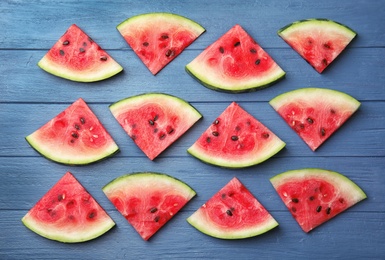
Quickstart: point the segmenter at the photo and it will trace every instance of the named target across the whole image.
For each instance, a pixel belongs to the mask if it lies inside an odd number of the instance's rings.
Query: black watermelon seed
[[[262,137],[266,139],[269,138],[269,133],[264,133],[263,132]]]
[[[226,194],[224,193],[221,195],[222,199],[225,199],[226,198]]]
[[[322,210],[322,206],[318,206],[316,209],[317,212],[320,212]]]
[[[85,120],[82,116],[80,119],[81,124],[85,124]]]
[[[344,203],[344,199],[342,198],[340,198],[339,201],[340,203]]]
[[[92,218],[96,217],[97,214],[95,210],[91,210],[93,211],[89,212],[88,217],[90,219],[94,219]]]
[[[165,54],[167,58],[168,57],[172,57],[176,54],[175,53],[173,50],[169,49],[170,50],[167,50]]]
[[[154,121],[152,120],[148,120],[148,121],[150,125],[154,125]]]
[[[261,61],[260,59],[257,59],[255,62],[256,65],[259,65]]]
[[[236,141],[240,138],[237,136],[231,136],[231,140]]]
[[[291,208],[292,212],[296,212],[296,208],[294,207]]]
[[[100,60],[105,61],[107,60],[107,56],[102,56],[101,55]]]
[[[148,45],[149,47],[149,43],[147,42],[143,42],[143,46],[147,47]]]
[[[299,202],[299,199],[297,198],[292,198],[292,202],[297,203]]]
[[[236,131],[240,131],[241,130],[240,126],[236,126],[235,129]]]
[[[77,138],[79,137],[78,133],[74,132],[72,132],[71,135],[72,137]]]
[[[59,196],[58,194],[58,200],[59,202],[63,200],[65,195],[64,194],[60,194]]]
[[[330,49],[332,47],[328,44],[326,43],[322,45],[324,46],[324,47],[328,49]]]
[[[240,46],[241,43],[239,41],[235,43],[234,46],[235,47]]]
[[[329,111],[333,114],[335,114],[336,113],[334,109],[332,109]]]
[[[156,114],[153,120],[154,121],[155,121],[160,117],[157,115]]]
[[[157,212],[158,209],[155,207],[154,207],[150,209],[150,212],[153,213]]]
[[[326,66],[328,65],[328,61],[326,59],[322,59],[322,63]]]
[[[233,214],[231,210],[229,208],[226,212],[227,215],[232,216]]]
[[[309,117],[308,119],[307,117],[307,121],[309,124],[313,124],[314,122],[314,120],[313,119]]]
[[[76,141],[73,139],[71,139],[70,142],[73,143]]]
[[[210,143],[211,142],[211,138],[209,137],[207,137],[206,140],[207,143]]]
[[[154,131],[154,133],[157,133],[158,132],[158,128],[155,128]]]
[[[219,136],[219,133],[216,131],[215,131],[211,133],[213,134],[211,135],[215,136]]]
[[[309,199],[311,201],[312,201],[316,198],[314,196],[310,196]]]
[[[67,40],[63,42],[63,45],[69,45],[70,42]]]
[[[66,53],[62,50],[59,51],[59,52],[61,56],[64,56],[65,54]]]
[[[220,53],[224,53],[224,49],[222,46],[220,47],[219,48]]]
[[[157,215],[154,219],[155,222],[159,222],[160,218],[159,214],[158,217]]]
[[[331,208],[329,206],[326,210],[326,214],[330,214],[331,212]]]
[[[322,127],[320,131],[321,135],[321,136],[325,136],[326,132],[327,131],[323,128]]]
[[[218,125],[219,124],[219,120],[217,118],[213,123],[214,125]]]
[[[80,130],[80,126],[78,124],[74,124],[74,128],[77,130]]]
[[[250,51],[252,53],[256,53],[257,52],[255,48],[251,48]]]
[[[170,134],[174,132],[174,129],[172,128],[171,127],[169,131],[168,129],[168,134]]]
[[[170,37],[166,34],[162,34],[164,35],[161,35],[161,39],[163,39],[164,40],[169,38]]]
[[[79,51],[81,53],[85,52],[85,49],[84,48],[80,48]]]
[[[164,133],[160,135],[159,138],[161,140],[163,140],[166,136]]]

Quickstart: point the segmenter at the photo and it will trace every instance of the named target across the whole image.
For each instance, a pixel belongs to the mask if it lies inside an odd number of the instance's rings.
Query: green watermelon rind
[[[40,68],[49,73],[56,76],[69,80],[78,82],[82,82],[86,83],[99,81],[107,79],[117,74],[123,70],[123,67],[114,60],[110,57],[110,64],[107,68],[107,66],[100,71],[90,73],[86,73],[78,72],[74,70],[70,70],[55,63],[50,61],[45,55],[37,64]]]
[[[146,13],[133,16],[125,20],[119,24],[115,27],[119,30],[132,23],[135,22],[142,20],[144,21],[149,20],[156,19],[154,18],[160,17],[171,20],[174,20],[180,24],[189,27],[189,28],[197,33],[202,34],[205,30],[206,29],[196,22],[184,16],[172,13],[164,12],[152,12],[150,13]]]
[[[245,84],[241,83],[236,86],[232,86],[231,88],[224,86],[217,82],[215,82],[209,79],[209,75],[207,74],[200,73],[196,70],[194,66],[188,63],[185,68],[186,72],[200,83],[206,87],[213,90],[218,91],[230,93],[243,93],[252,92],[263,89],[269,87],[274,84],[285,78],[286,73],[283,70],[277,69],[277,73],[268,77],[262,81],[258,80],[258,84],[251,82],[253,83]],[[196,66],[199,67],[199,65]]]
[[[179,190],[184,192],[187,198],[192,199],[196,194],[195,190],[186,183],[177,178],[167,174],[158,172],[147,172],[136,172],[125,174],[114,179],[108,183],[102,188],[103,192],[107,195],[111,190],[129,185],[129,183],[137,183],[143,180],[145,184],[148,185],[150,180],[156,181],[161,180],[172,184],[179,188]]]
[[[278,226],[278,222],[273,218],[271,217],[268,222],[266,222],[263,226],[255,227],[249,227],[235,231],[228,231],[225,229],[219,229],[212,226],[212,223],[205,221],[198,211],[197,211],[187,219],[187,222],[201,232],[205,234],[215,238],[232,240],[239,239],[243,239],[257,236],[265,233]]]
[[[258,157],[253,160],[249,160],[239,161],[235,157],[233,161],[229,161],[228,159],[224,159],[215,157],[211,157],[206,155],[203,150],[197,148],[198,146],[193,145],[189,148],[187,150],[188,153],[193,156],[205,163],[211,165],[220,166],[218,167],[227,168],[237,169],[244,168],[254,166],[263,162],[275,155],[285,147],[286,143],[281,140],[277,137],[276,144],[273,149],[269,149],[263,156],[259,155]]]
[[[45,158],[51,161],[62,164],[69,165],[75,165],[79,166],[83,165],[87,165],[102,161],[115,154],[119,153],[120,150],[116,143],[111,143],[110,148],[104,150],[96,156],[85,158],[78,158],[80,157],[72,158],[64,158],[60,156],[60,153],[54,155],[52,150],[46,150],[41,147],[38,141],[33,138],[33,134],[32,134],[24,138],[29,143],[31,147]]]
[[[28,228],[34,232],[45,238],[65,243],[76,243],[85,242],[96,238],[102,235],[111,229],[115,226],[115,222],[111,218],[99,223],[94,223],[92,232],[84,233],[79,233],[75,235],[70,235],[66,236],[62,231],[55,230],[51,230],[46,226],[40,222],[38,222],[26,215],[22,219],[22,223]]]
[[[144,99],[150,100],[154,98],[163,98],[174,101],[181,105],[188,110],[190,110],[194,116],[196,116],[199,120],[203,115],[192,105],[183,99],[176,96],[164,93],[156,92],[148,92],[150,93],[145,93],[136,95],[126,98],[125,98],[114,103],[109,106],[110,109],[113,114],[118,112],[121,108],[126,106],[126,104],[137,101],[138,103],[142,103]]]
[[[327,26],[331,27],[338,28],[342,31],[346,31],[347,34],[352,36],[354,38],[357,34],[354,30],[347,26],[343,24],[329,19],[323,18],[313,18],[309,19],[304,19],[296,21],[285,26],[278,30],[277,34],[282,37],[283,36],[291,30],[305,25],[308,24],[315,26]]]
[[[354,111],[358,109],[361,104],[358,100],[351,96],[343,92],[331,89],[325,88],[307,87],[309,88],[301,88],[286,92],[279,95],[269,101],[269,103],[276,111],[282,106],[296,101],[301,99],[308,100],[312,99],[319,100],[325,100],[325,101],[333,99],[335,101],[333,102],[338,108],[338,102],[349,103],[354,110]]]

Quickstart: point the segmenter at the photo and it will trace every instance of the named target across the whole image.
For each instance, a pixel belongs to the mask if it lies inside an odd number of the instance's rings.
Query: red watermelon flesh
[[[236,25],[227,32],[216,41],[209,46],[191,62],[186,66],[186,70],[194,77],[206,87],[216,90],[231,92],[242,92],[254,90],[271,85],[284,77],[285,73],[266,51],[239,25]]]
[[[95,115],[84,101],[80,98],[59,114],[33,133],[25,138],[34,149],[47,158],[59,163],[74,165],[79,165],[92,163],[105,158],[120,150],[110,135]]]
[[[190,224],[205,234],[215,237],[225,239],[238,239],[250,237],[262,234],[279,225],[275,220],[263,206],[252,194],[235,176],[229,183],[228,183],[212,197],[187,219]]]
[[[338,173],[321,169],[302,169],[298,170],[294,170],[283,173],[276,176],[271,179],[272,184],[292,215],[304,231],[308,232],[318,226],[334,217],[360,201],[366,198],[365,193],[353,182],[344,176]]]
[[[263,162],[281,150],[286,144],[264,125],[251,115],[235,102],[232,102],[188,150],[190,154],[207,163],[219,166],[233,168],[238,168],[250,166]]]
[[[187,47],[201,35],[206,30],[195,22],[185,17],[169,13],[149,13],[135,16],[126,20],[117,26],[118,30],[132,49],[138,56],[151,72],[155,75],[182,52]]]
[[[148,93],[131,97],[118,101],[110,106],[110,110],[119,123],[138,146],[147,156],[150,160],[154,159],[181,136],[199,120],[202,116],[197,110],[184,100],[167,94],[155,93]]]
[[[316,88],[303,88],[281,94],[270,101],[270,103],[273,107],[287,123],[307,144],[310,148],[314,151],[324,142],[351,117],[354,112],[359,108],[360,104],[356,99],[344,93],[335,90]]]
[[[65,33],[39,62],[38,66],[44,70],[54,75],[75,81],[88,82],[102,80],[110,77],[122,71],[123,69],[116,61],[82,30],[77,25],[72,24]]]
[[[31,210],[23,217],[22,221],[28,228],[40,235],[49,239],[70,243],[81,242],[93,239],[105,233],[115,225],[113,221],[95,200],[75,178],[70,172],[68,172],[31,208]]]
[[[334,61],[337,57],[355,37],[356,33],[351,28],[331,20],[325,19],[308,19],[306,20],[297,21],[284,27],[278,31],[278,35],[296,51],[317,71],[320,73]]]
[[[124,175],[113,180],[103,188],[104,193],[117,209],[127,220],[131,224],[144,240],[148,240],[152,236],[184,207],[186,203],[194,197],[196,193],[193,189],[183,182],[168,175],[164,174],[149,172],[143,172]]]

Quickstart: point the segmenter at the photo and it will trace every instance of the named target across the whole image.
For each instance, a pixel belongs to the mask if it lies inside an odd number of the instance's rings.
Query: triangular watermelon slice
[[[117,27],[118,30],[132,49],[152,73],[156,74],[175,58],[188,46],[200,36],[205,30],[201,25],[185,17],[170,13],[146,13],[129,18],[121,23]]]
[[[106,79],[122,71],[123,69],[116,61],[82,30],[77,25],[72,24],[64,34],[38,63],[39,67],[48,72],[59,77],[75,81],[84,82],[91,82]]]
[[[317,71],[320,73],[333,62],[333,61],[346,47],[356,36],[356,32],[344,25],[334,21],[326,19],[309,19],[297,21],[284,27],[278,31],[278,35],[296,51]]]
[[[119,148],[110,135],[95,115],[84,101],[80,98],[59,114],[33,133],[26,137],[27,142],[37,151],[45,157],[59,163],[73,165],[82,165],[95,162],[110,156],[119,151]]]
[[[284,172],[270,179],[272,184],[292,215],[304,231],[308,232],[318,226],[334,217],[360,201],[366,198],[366,194],[354,183],[346,177],[336,172],[322,169],[300,169]]]
[[[264,233],[279,225],[277,222],[256,198],[252,194],[235,176],[229,183],[228,183],[186,220],[193,226],[205,234],[218,238],[225,239],[241,239],[256,236]]]
[[[192,61],[186,67],[186,71],[190,74],[206,87],[216,90],[235,93],[251,91],[263,88],[275,83],[284,77],[285,73],[273,59],[241,26],[237,24],[208,47]]]
[[[360,106],[360,102],[346,94],[335,90],[318,88],[303,88],[281,94],[270,101],[270,105],[276,110],[287,123],[306,143],[310,148],[314,151],[334,133],[338,129],[345,123]]]
[[[277,153],[285,146],[284,142],[265,126],[236,103],[236,102],[232,102],[188,150],[189,153],[204,162],[218,166],[232,168],[239,168],[246,167],[258,164],[268,159]]]
[[[110,105],[110,109],[113,115],[127,133],[143,152],[147,155],[150,160],[154,159],[181,136],[199,120],[202,116],[195,108],[185,101],[177,97],[166,94],[158,93],[148,93],[127,98]]]
[[[103,187],[103,191],[108,198],[117,209],[135,229],[144,240],[148,240],[151,237],[185,206],[196,194],[194,190],[185,183],[175,178],[165,174],[150,172],[142,172],[124,175],[115,179]]]
[[[24,225],[36,233],[46,238],[68,243],[74,243],[87,241],[95,238],[103,234],[112,228],[116,224],[108,215],[95,200],[75,178],[69,171],[30,209],[30,211],[21,219]]]

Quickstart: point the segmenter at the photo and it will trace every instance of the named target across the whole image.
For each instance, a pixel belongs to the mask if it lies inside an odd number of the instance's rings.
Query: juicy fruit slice
[[[148,13],[139,15],[129,18],[117,26],[118,30],[132,49],[138,56],[151,72],[155,75],[177,56],[206,30],[197,23],[185,17],[169,13]]]
[[[67,172],[34,206],[22,219],[24,225],[36,233],[46,238],[68,243],[74,243],[87,241],[100,236],[112,228],[115,224],[113,221],[95,200],[75,178],[70,172]]]
[[[320,169],[301,169],[284,172],[270,179],[272,184],[283,201],[295,219],[304,231],[308,232],[316,227],[332,218],[362,200],[366,198],[366,194],[354,183],[346,177],[336,172]]]
[[[278,31],[278,35],[297,52],[317,71],[321,73],[337,57],[356,36],[356,32],[346,26],[331,20],[323,19],[309,19],[307,20],[303,20],[297,21],[284,27]]]
[[[251,193],[235,176],[234,178],[219,191],[202,206],[187,219],[190,224],[205,234],[218,238],[225,239],[241,239],[256,236],[266,232],[279,225],[276,221]]]
[[[303,88],[281,94],[270,101],[270,105],[276,110],[287,123],[306,143],[310,148],[314,151],[334,133],[339,128],[343,125],[348,118],[359,108],[360,104],[356,99],[344,93],[335,90],[316,88]]]
[[[60,163],[72,165],[81,165],[95,162],[105,158],[119,151],[119,149],[117,145],[95,115],[86,104],[83,99],[80,98],[59,114],[33,133],[26,137],[27,142],[37,151],[42,155],[51,160]]]
[[[240,25],[236,25],[215,42],[208,46],[205,50],[186,66],[186,71],[194,77],[206,87],[216,90],[230,92],[244,92],[259,89],[271,85],[284,77],[285,73],[273,59],[255,41]]]
[[[284,142],[265,126],[242,108],[238,104],[233,101],[223,112],[209,127],[188,150],[190,154],[207,163],[219,166],[233,168],[238,168],[251,166],[262,162],[279,152],[285,146]]]
[[[92,82],[106,79],[113,76],[123,70],[123,69],[115,60],[84,32],[76,25],[74,23],[38,63],[39,67],[48,72],[59,77],[75,81],[84,82]]]
[[[115,118],[141,150],[152,160],[168,147],[182,135],[203,116],[197,110],[184,100],[170,95],[158,93],[148,93],[127,98],[119,101],[111,105],[110,109]]]
[[[195,191],[185,183],[168,175],[164,174],[149,172],[143,172],[124,175],[115,179],[103,187],[103,191],[111,202],[135,229],[144,240],[148,240],[152,236],[173,217],[176,213],[180,211],[182,207],[196,195]]]

